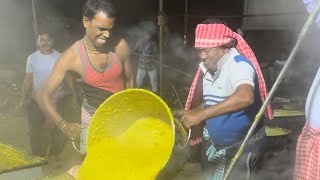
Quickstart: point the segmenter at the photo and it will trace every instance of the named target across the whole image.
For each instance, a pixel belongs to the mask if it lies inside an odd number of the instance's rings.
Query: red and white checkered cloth
[[[195,76],[191,85],[187,99],[185,106],[185,110],[189,110],[191,106],[192,100],[193,102],[194,94],[196,93],[195,91],[198,85],[198,80],[200,79],[199,77],[201,76],[202,72],[200,68],[197,71],[196,75]]]
[[[199,68],[195,76],[191,86],[189,92],[186,103],[185,108],[185,110],[188,110],[192,108],[196,107],[202,103],[202,91],[202,81],[197,81],[200,79],[202,79],[203,75],[202,70]],[[191,127],[191,134],[189,142],[190,145],[193,146],[200,143],[202,139],[202,136],[204,124],[202,122],[202,124],[194,126]]]
[[[268,96],[268,92],[265,83],[260,67],[255,55],[252,50],[242,37],[223,24],[199,24],[196,29],[195,42],[195,47],[201,47],[205,48],[210,47],[216,47],[224,45],[228,43],[233,39],[237,39],[238,43],[236,47],[240,54],[244,56],[249,60],[250,60],[254,67],[258,77],[260,96],[262,102],[264,102],[267,96]],[[185,110],[189,110],[193,103],[195,94],[200,92],[196,90],[201,78],[199,78],[202,73],[199,67],[195,77],[192,83],[189,93],[185,107]],[[194,135],[195,132],[192,131],[193,137],[196,137],[191,139],[189,144],[194,145],[202,141],[201,140],[202,134]],[[273,114],[272,109],[270,104],[269,104],[266,111],[266,115],[269,119],[273,119]]]
[[[311,128],[307,121],[306,124],[301,133],[298,139],[296,150],[296,156],[294,172],[294,180],[320,180],[320,128],[314,129],[315,128]]]
[[[92,116],[89,114],[90,113],[86,111],[82,105],[81,110],[81,120],[82,124],[89,124],[91,120]]]

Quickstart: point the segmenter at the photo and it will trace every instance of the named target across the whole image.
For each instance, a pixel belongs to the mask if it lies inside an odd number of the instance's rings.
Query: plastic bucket
[[[170,110],[165,102],[161,98],[149,91],[138,89],[130,89],[115,94],[110,97],[103,103],[100,106],[92,118],[88,129],[87,146],[87,155],[80,169],[78,179],[85,179],[89,178],[100,179],[155,179],[158,173],[164,168],[170,157],[175,143],[175,130],[174,119]],[[114,154],[108,154],[115,148],[118,152]],[[141,126],[136,124],[146,123]],[[151,165],[154,169],[148,169]],[[140,160],[146,163],[141,164]],[[131,136],[126,136],[128,132]],[[121,138],[121,142],[117,141]]]

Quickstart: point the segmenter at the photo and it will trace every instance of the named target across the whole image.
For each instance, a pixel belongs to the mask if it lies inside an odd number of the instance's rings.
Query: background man
[[[156,44],[152,39],[152,34],[146,31],[144,32],[143,33],[143,37],[137,43],[135,47],[135,52],[136,50],[139,59],[139,63],[136,80],[137,83],[137,87],[140,88],[143,82],[145,76],[148,72],[150,79],[152,90],[155,94],[157,91],[157,72],[155,64],[156,56]]]
[[[45,32],[38,35],[37,44],[39,50],[35,52],[28,57],[26,69],[26,74],[24,80],[22,89],[22,93],[20,103],[20,107],[27,106],[27,110],[28,118],[30,126],[30,140],[32,152],[35,155],[45,156],[46,155],[47,146],[54,148],[50,151],[60,151],[57,149],[61,149],[61,133],[58,129],[57,131],[54,121],[50,120],[50,118],[45,116],[41,110],[38,103],[39,101],[38,96],[39,92],[52,70],[55,63],[60,55],[60,53],[53,49],[53,40],[50,34]],[[53,109],[56,109],[56,106],[60,101],[63,97],[63,89],[59,82],[55,91],[49,98],[52,101]],[[48,138],[43,138],[48,136]]]

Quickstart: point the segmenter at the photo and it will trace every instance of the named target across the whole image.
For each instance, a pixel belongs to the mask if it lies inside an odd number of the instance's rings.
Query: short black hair
[[[98,12],[102,12],[110,18],[114,18],[116,13],[116,11],[114,5],[108,0],[89,0],[84,4],[83,9],[83,16],[89,18],[87,19],[92,20],[94,17]]]
[[[224,21],[220,19],[214,18],[209,18],[207,19],[200,24],[222,24],[226,26],[227,26],[227,23]],[[228,43],[224,45],[220,46],[220,48],[227,49],[234,48],[236,47],[238,43],[237,39],[233,38],[232,39],[229,43]]]
[[[209,18],[205,20],[200,24],[225,24],[223,25],[228,26],[226,22],[220,19],[214,18]]]

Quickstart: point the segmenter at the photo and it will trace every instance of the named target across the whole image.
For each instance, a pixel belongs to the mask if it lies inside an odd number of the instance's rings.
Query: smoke
[[[0,63],[20,63],[24,64],[29,54],[36,50],[35,39],[35,35],[33,25],[32,5],[31,1],[7,0],[1,0],[0,5],[0,18],[3,25],[0,31],[2,35],[0,45]],[[73,42],[68,40],[73,36],[78,36],[83,28],[72,28],[77,30],[71,34],[68,31],[67,25],[72,26],[75,24],[71,18],[69,19],[65,17],[57,10],[42,1],[36,1],[36,14],[37,18],[38,32],[50,31],[55,38],[55,48],[62,51]],[[80,24],[80,20],[78,20],[77,24]]]
[[[294,59],[294,61],[291,68],[293,72],[291,77],[293,81],[295,81],[301,85],[301,87],[305,87],[302,92],[302,95],[306,97],[312,82],[319,67],[318,47],[320,42],[320,26],[317,26],[317,23],[315,22],[308,32],[308,33]],[[307,10],[307,6],[305,5],[301,2],[301,10],[305,12],[304,19],[305,22],[308,17]],[[299,29],[299,33],[302,26],[302,24],[300,28]],[[319,21],[320,22],[318,17],[317,21]],[[296,34],[297,38],[298,34]]]
[[[197,57],[192,47],[185,47],[183,38],[179,34],[175,33],[171,34],[169,33],[167,28],[165,28],[164,35],[164,43],[165,53],[173,55],[176,59],[180,59],[179,60],[178,66],[181,66],[181,64],[188,63],[192,59],[197,58]],[[140,21],[136,26],[126,29],[125,32],[130,47],[134,47],[134,45],[137,41],[138,40],[142,38],[143,32],[147,32],[151,34],[154,38],[155,39],[157,39],[158,28],[155,23],[156,22],[150,21]],[[172,62],[171,59],[166,61],[168,62]],[[177,63],[173,63],[171,64],[175,64]]]
[[[176,71],[168,71],[171,73],[166,73],[167,78],[170,82],[174,82],[178,87],[183,88],[188,88],[190,85],[193,79],[194,75],[197,70],[199,66],[198,66],[200,62],[199,57],[194,47],[190,46],[184,44],[184,40],[181,34],[173,33],[169,34],[168,33],[167,47],[168,57],[167,55],[166,63],[170,65],[170,66],[180,70],[184,72],[184,74],[180,72]],[[187,91],[183,92],[179,92],[181,98],[185,100],[187,96]],[[185,77],[183,78],[180,77]]]
[[[185,47],[184,43],[184,39],[180,36],[182,35],[174,34],[169,37],[168,45],[174,56],[178,57],[179,58],[183,61],[187,62],[190,61],[190,58],[195,56],[193,51],[189,51],[193,49],[192,47]]]
[[[33,41],[33,33],[31,21],[31,3],[28,1],[6,0],[2,0],[0,3],[0,17],[2,24],[2,29],[1,27],[0,32],[2,35],[0,45],[0,63],[12,63],[21,62],[21,60],[25,58],[24,54],[30,50],[34,49],[34,43],[29,43]]]
[[[82,3],[77,2],[71,3],[72,2],[67,3],[63,1],[52,1],[44,0],[42,1],[37,1],[36,8],[37,12],[37,20],[39,32],[50,32],[53,36],[55,44],[54,47],[57,50],[61,52],[63,51],[71,45],[77,40],[81,38],[83,34],[84,30],[81,21],[81,7]],[[74,13],[75,9],[77,9],[78,13]],[[78,16],[80,18],[74,18]]]
[[[247,18],[245,38],[254,51],[261,64],[266,65],[264,70],[275,64],[275,60],[283,61],[287,59],[297,40],[299,33],[308,17],[308,13],[303,0],[284,0],[258,1],[248,0],[248,15],[257,15]],[[309,32],[302,45],[294,58],[289,70],[286,74],[286,78],[291,82],[285,83],[283,81],[278,90],[276,95],[284,96],[286,97],[299,96],[306,97],[311,83],[320,64],[317,56],[318,52],[317,48],[319,44],[319,40],[320,33],[315,23],[314,26]],[[268,82],[268,79],[272,79],[270,75],[265,74],[265,78],[270,88],[272,84],[272,81]],[[262,15],[266,13],[266,17]],[[280,56],[284,54],[284,58]],[[289,87],[296,87],[294,88],[287,88]]]
[[[126,28],[124,28],[121,30],[125,35],[130,47],[133,49],[137,41],[141,39],[143,36],[143,32],[147,32],[153,36],[153,39],[155,39],[156,34],[158,31],[156,24],[152,21],[141,21],[136,25],[132,27]]]

